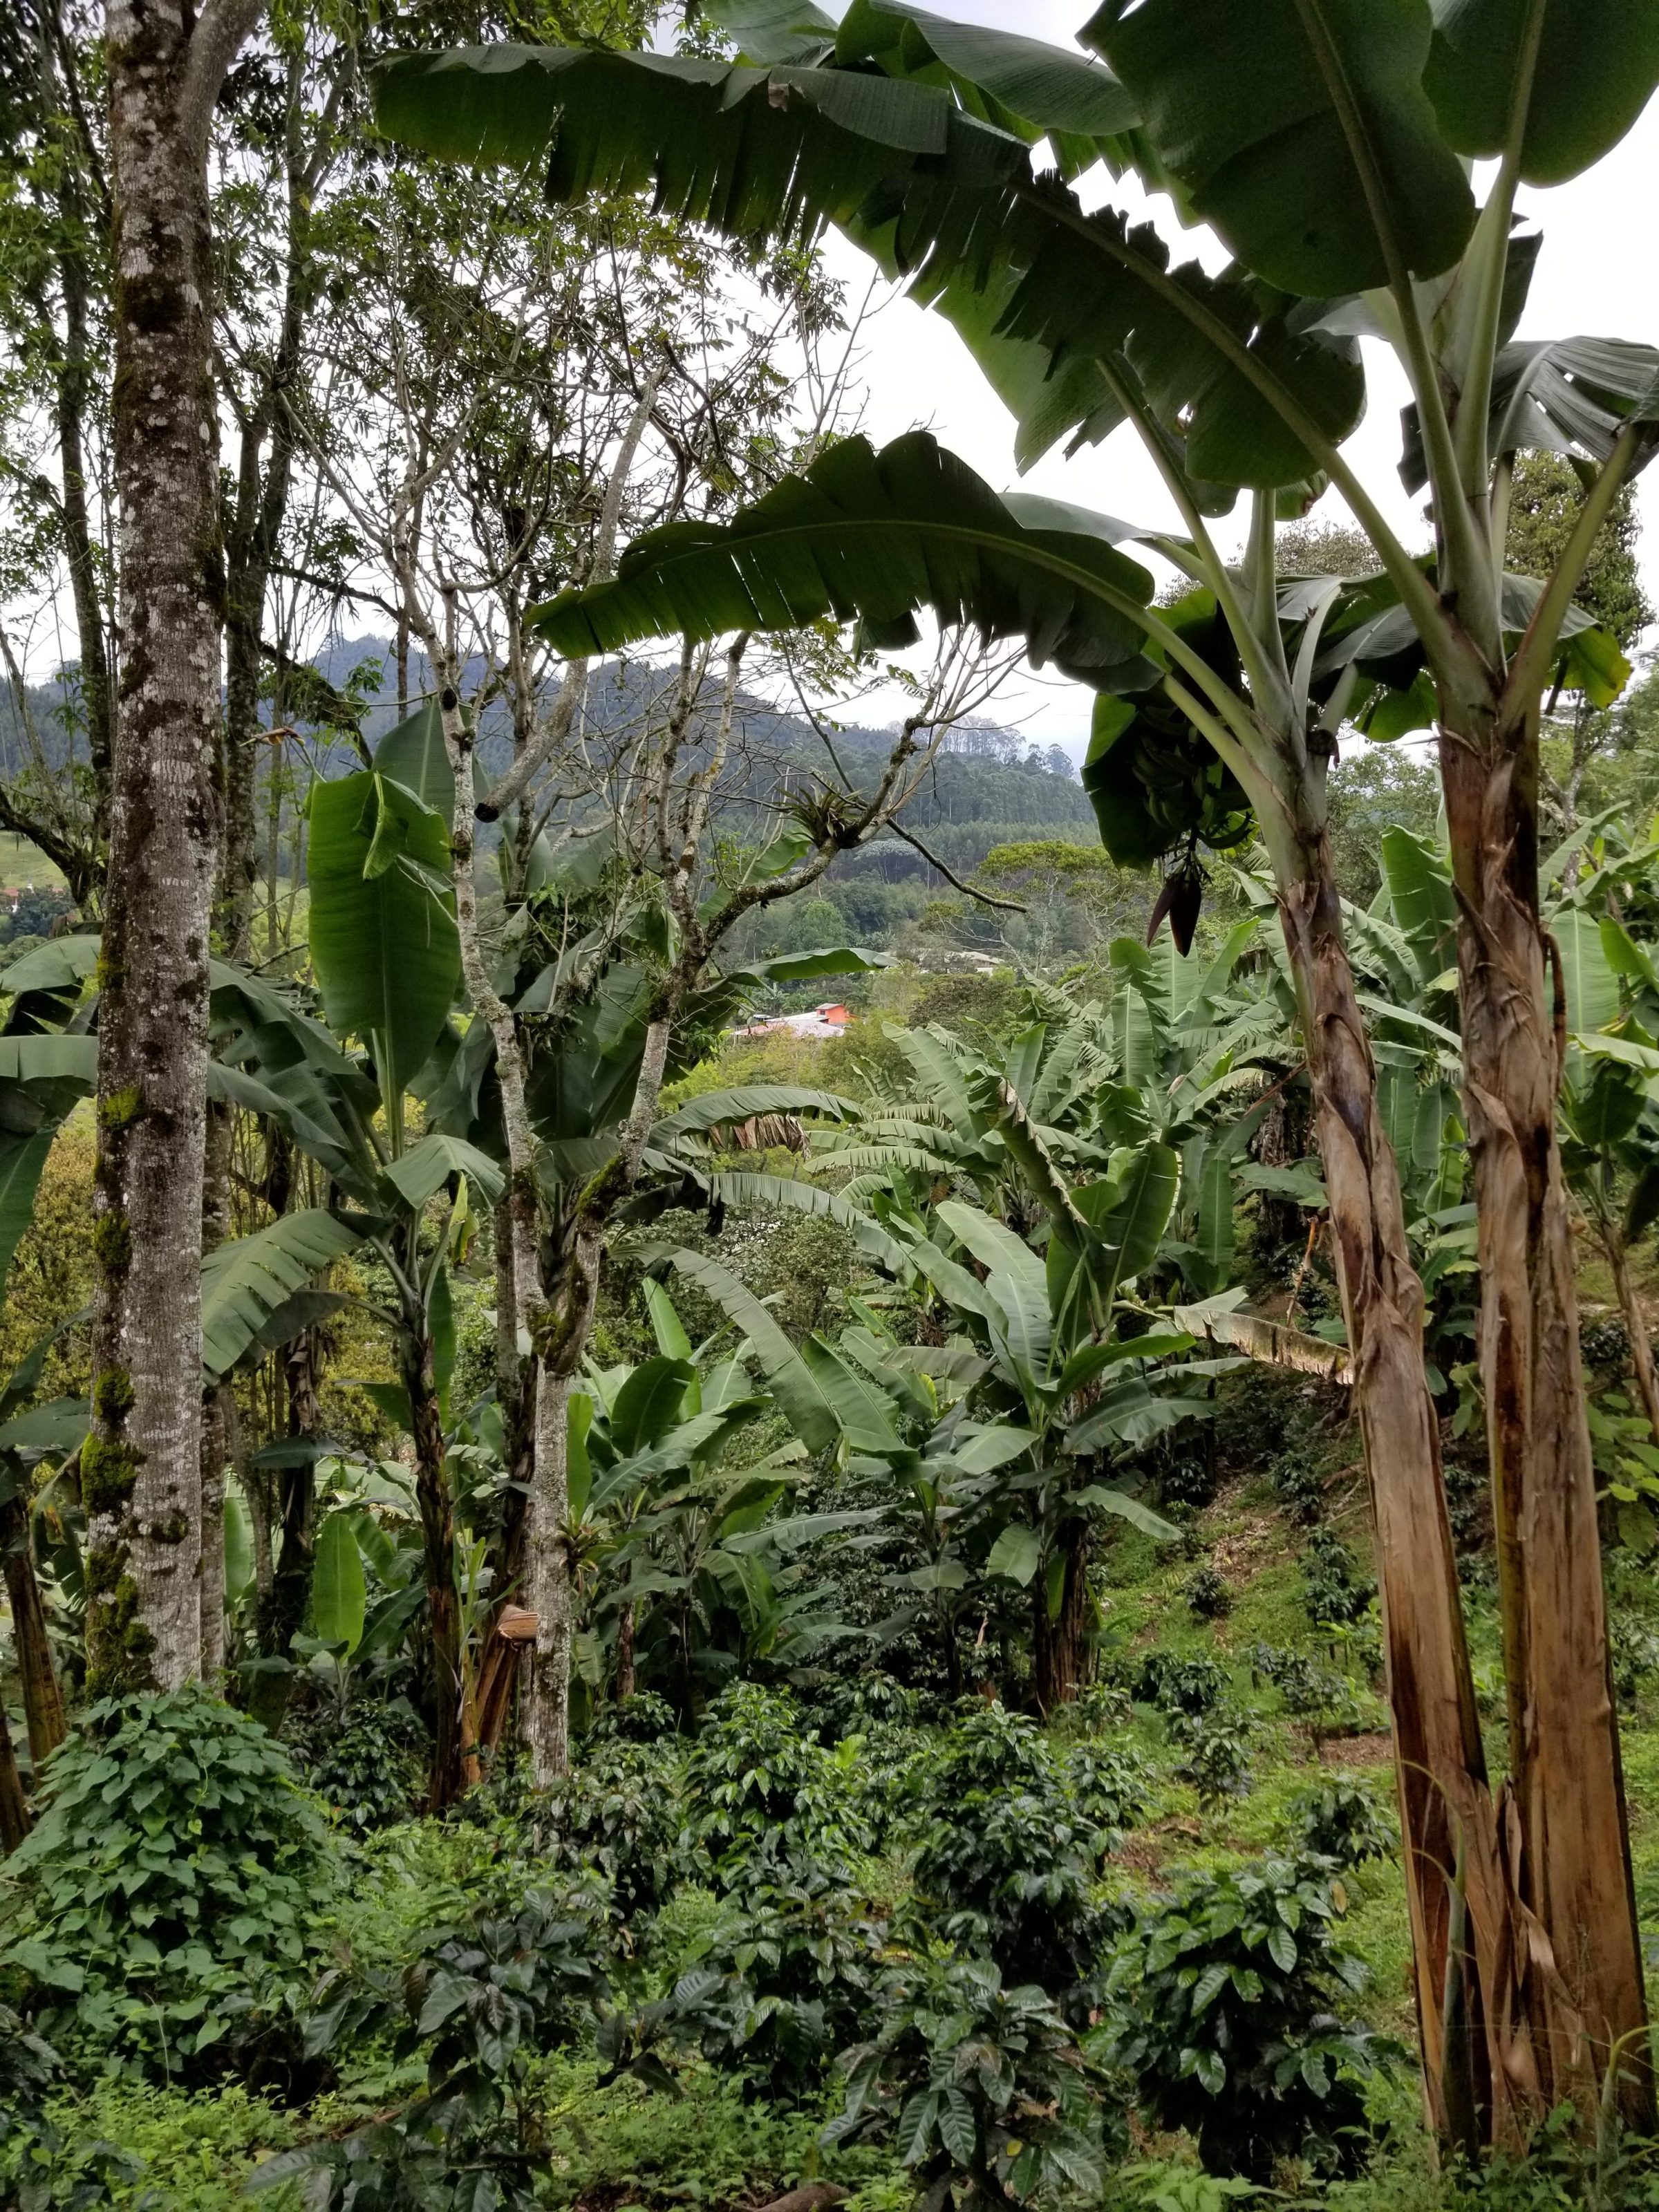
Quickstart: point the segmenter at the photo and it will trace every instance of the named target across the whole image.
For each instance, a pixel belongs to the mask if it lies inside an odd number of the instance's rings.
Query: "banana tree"
[[[1069,1699],[1086,1676],[1090,1605],[1086,1574],[1091,1527],[1103,1512],[1164,1528],[1121,1489],[1091,1479],[1095,1455],[1139,1443],[1208,1407],[1205,1401],[1166,1393],[1169,1381],[1217,1372],[1230,1361],[1163,1364],[1170,1353],[1192,1349],[1187,1334],[1119,1338],[1119,1293],[1158,1261],[1179,1185],[1179,1155],[1156,1139],[1096,1153],[1101,1171],[1075,1183],[1062,1170],[1022,1095],[1004,1075],[981,1080],[974,1103],[988,1111],[1042,1210],[1040,1251],[1005,1220],[948,1197],[933,1207],[931,1236],[890,1211],[885,1224],[899,1249],[897,1273],[949,1310],[953,1328],[979,1343],[986,1363],[974,1404],[994,1422],[985,1443],[974,1436],[899,1458],[892,1435],[874,1437],[865,1447],[943,1495],[948,1476],[996,1474],[997,1497],[1015,1516],[996,1537],[985,1569],[1032,1586],[1036,1692],[1044,1708]],[[866,1346],[860,1362],[870,1380],[890,1389]],[[1040,1059],[1039,1038],[1028,1040],[1027,1088]]]
[[[327,1027],[266,985],[226,972],[215,988],[213,1016],[220,1045],[221,1082],[234,1101],[266,1115],[321,1165],[354,1214],[289,1215],[268,1234],[295,1237],[294,1223],[368,1243],[392,1284],[398,1364],[416,1471],[416,1498],[424,1545],[434,1742],[431,1795],[434,1808],[450,1802],[461,1786],[464,1749],[459,1605],[455,1578],[453,1503],[447,1479],[441,1370],[454,1334],[449,1268],[469,1190],[491,1204],[505,1185],[501,1170],[477,1146],[437,1127],[415,1133],[415,1101],[436,1091],[453,1057],[442,1048],[461,973],[447,877],[448,839],[441,817],[391,777],[368,770],[313,786],[310,811],[310,949]],[[443,1221],[429,1230],[428,1211],[446,1189],[452,1193]],[[226,1249],[226,1266],[241,1265],[235,1245]]]

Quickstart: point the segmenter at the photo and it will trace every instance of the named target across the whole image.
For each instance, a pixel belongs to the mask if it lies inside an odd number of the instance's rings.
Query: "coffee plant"
[[[1369,1980],[1362,1963],[1338,1944],[1334,1926],[1346,1904],[1340,1887],[1320,1863],[1271,1856],[1241,1869],[1188,1877],[1170,1898],[1151,1905],[1118,1951],[1108,1984],[1118,2014],[1102,2034],[1101,2053],[1134,2075],[1141,2103],[1159,2126],[1188,2130],[1207,2168],[1265,2183],[1280,2158],[1298,2154],[1321,2172],[1352,2172],[1362,2161],[1369,2144],[1364,2087],[1393,2051],[1367,2029],[1341,2017],[1340,2007],[1363,1994]]]

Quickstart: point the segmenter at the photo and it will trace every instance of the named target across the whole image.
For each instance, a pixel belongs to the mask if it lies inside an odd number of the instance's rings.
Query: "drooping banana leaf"
[[[1286,320],[1286,307],[1242,269],[1212,276],[1194,261],[1171,270],[1163,241],[1109,206],[1089,214],[1055,178],[1036,175],[1022,139],[972,118],[948,88],[827,64],[747,69],[660,56],[495,46],[394,58],[376,75],[376,115],[387,134],[453,159],[529,162],[548,154],[547,191],[557,204],[597,193],[650,190],[659,210],[745,240],[811,238],[824,222],[839,222],[883,261],[914,273],[913,292],[927,304],[969,291],[995,302],[995,340],[1024,342],[1050,367],[1119,356],[1170,432],[1184,439],[1190,474],[1218,483],[1303,483],[1317,464],[1293,423],[1297,409],[1329,437],[1346,437],[1364,408],[1364,379],[1356,349],[1341,338],[1305,337]],[[1099,410],[1098,380],[1068,381],[1083,425]]]
[[[448,887],[449,839],[442,818],[401,787],[366,771],[337,781],[319,780],[312,786],[308,854],[310,950],[332,1030],[368,1043],[386,1099],[398,1102],[431,1052],[461,981],[459,942]]]
[[[253,1235],[222,1244],[204,1261],[202,1273],[204,1364],[213,1376],[226,1375],[259,1339],[272,1315],[296,1293],[310,1287],[313,1276],[358,1247],[362,1231],[342,1217],[317,1208],[286,1214]]]

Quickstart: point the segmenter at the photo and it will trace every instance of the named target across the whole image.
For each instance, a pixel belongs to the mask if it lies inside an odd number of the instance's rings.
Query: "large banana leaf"
[[[1601,928],[1593,915],[1571,908],[1561,909],[1552,918],[1551,929],[1560,952],[1566,1001],[1566,1024],[1573,1030],[1596,1030],[1613,1021],[1620,1012],[1620,985],[1604,950]]]
[[[1089,215],[1054,179],[1035,176],[1022,139],[972,118],[946,88],[829,66],[745,69],[656,55],[496,46],[394,57],[376,76],[377,116],[388,134],[453,159],[530,162],[549,146],[548,191],[555,202],[650,188],[659,209],[745,240],[810,237],[824,221],[838,222],[885,264],[910,272],[923,302],[963,301],[964,288],[996,303],[995,335],[1041,348],[1051,369],[1104,356],[1121,361],[1170,431],[1184,439],[1189,472],[1215,483],[1271,485],[1306,481],[1316,463],[1263,380],[1331,438],[1346,437],[1364,409],[1364,378],[1357,351],[1346,342],[1292,331],[1285,308],[1241,269],[1211,276],[1194,261],[1171,271],[1163,243],[1109,207]],[[1101,387],[1091,377],[1074,390],[1081,425],[1098,410]]]
[[[74,1014],[84,986],[95,972],[102,940],[98,934],[78,933],[49,940],[13,963],[0,976],[0,988],[9,1000],[3,1026],[8,1035],[61,1030]]]
[[[88,1091],[96,1081],[97,1040],[90,1035],[46,1032],[20,1035],[0,1035],[0,1084],[42,1085],[68,1083]]]
[[[222,1245],[204,1260],[202,1271],[202,1312],[204,1363],[214,1376],[226,1375],[257,1341],[271,1316],[296,1293],[309,1287],[313,1275],[357,1247],[362,1231],[338,1215],[315,1208],[283,1216],[259,1232]]]
[[[834,36],[834,56],[843,65],[873,61],[888,76],[945,78],[966,111],[1029,142],[1047,137],[1066,176],[1079,173],[1102,156],[1120,156],[1121,136],[1139,122],[1139,104],[1109,70],[1089,63],[1082,56],[1006,30],[956,21],[914,7],[888,4],[888,0],[854,0]],[[744,2],[720,9],[721,19],[731,24]]]
[[[951,1130],[962,1139],[980,1134],[985,1120],[975,1102],[966,1073],[952,1048],[953,1041],[939,1030],[891,1029],[889,1033],[911,1066],[926,1100],[943,1111]]]
[[[441,1133],[430,1133],[383,1170],[383,1178],[412,1211],[419,1212],[453,1175],[465,1175],[488,1204],[494,1204],[505,1187],[506,1175],[501,1165],[469,1142]]]
[[[1199,213],[1255,273],[1284,291],[1319,299],[1384,285],[1395,258],[1417,277],[1435,276],[1455,262],[1474,228],[1474,203],[1462,166],[1443,138],[1423,82],[1432,25],[1425,0],[1106,0],[1084,33],[1139,100],[1146,135]]]
[[[26,1137],[0,1131],[0,1284],[3,1281],[21,1237],[30,1226],[37,1190],[59,1124],[52,1121]]]
[[[363,1638],[367,1601],[366,1581],[352,1515],[335,1511],[324,1522],[318,1541],[313,1575],[313,1617],[317,1635],[325,1644],[343,1646],[348,1656],[356,1652]]]
[[[1111,1290],[1139,1274],[1155,1261],[1174,1206],[1180,1181],[1180,1157],[1168,1146],[1152,1141],[1115,1159],[1111,1176],[1078,1192],[1079,1206],[1099,1235]]]
[[[902,1280],[914,1272],[915,1264],[908,1249],[893,1237],[871,1215],[836,1192],[804,1179],[739,1172],[713,1176],[708,1181],[711,1197],[724,1200],[727,1206],[748,1212],[783,1209],[832,1219],[849,1232],[864,1256]]]
[[[1551,341],[1509,339],[1498,352],[1492,375],[1486,445],[1492,457],[1511,456],[1522,449],[1545,450],[1605,461],[1625,423],[1652,424],[1659,414],[1659,349],[1626,341],[1575,337]],[[1419,412],[1413,401],[1402,411],[1403,449],[1399,469],[1407,490],[1415,493],[1428,479]]]
[[[640,1363],[624,1382],[612,1406],[609,1423],[611,1444],[620,1455],[632,1455],[657,1444],[680,1418],[689,1389],[696,1381],[696,1372],[689,1359],[659,1355]]]
[[[654,1146],[667,1146],[677,1138],[763,1115],[819,1114],[837,1121],[856,1120],[860,1110],[854,1102],[836,1094],[797,1086],[758,1085],[707,1092],[692,1099],[652,1126],[651,1141]]]
[[[358,1036],[370,1046],[385,1097],[398,1101],[430,1054],[453,1003],[461,978],[459,940],[447,887],[449,836],[442,818],[400,786],[366,770],[339,780],[313,783],[308,850],[310,951],[331,1025],[337,1036]]]
[[[1006,1349],[1020,1372],[1022,1384],[1040,1382],[1046,1372],[1053,1334],[1048,1276],[1042,1260],[1012,1231],[977,1208],[948,1200],[939,1207],[939,1218],[967,1250],[988,1269],[985,1290],[1001,1316]]]
[[[1407,943],[1421,984],[1428,984],[1454,963],[1456,957],[1457,911],[1449,863],[1440,853],[1402,828],[1395,826],[1384,830],[1381,843],[1382,861],[1395,921]]]
[[[806,1362],[765,1305],[723,1264],[708,1255],[676,1246],[660,1256],[711,1298],[747,1339],[787,1420],[811,1451],[831,1449],[842,1431],[836,1411]]]
[[[1446,138],[1462,155],[1497,156],[1510,142],[1520,58],[1532,25],[1541,15],[1531,91],[1520,139],[1522,177],[1537,185],[1561,183],[1590,166],[1626,135],[1659,82],[1659,12],[1644,0],[1437,0],[1434,40],[1424,78]]]
[[[537,617],[539,630],[566,654],[610,653],[643,638],[677,634],[704,638],[728,630],[793,629],[830,613],[842,622],[855,619],[894,647],[915,638],[915,611],[928,607],[944,622],[970,623],[991,636],[1023,636],[1036,662],[1050,659],[1085,681],[1120,680],[1141,655],[1137,610],[1151,599],[1150,574],[1116,550],[1117,525],[1027,531],[984,481],[923,431],[903,435],[878,453],[862,437],[843,441],[799,477],[787,478],[726,525],[681,522],[649,533],[629,547],[611,580],[557,599]]]

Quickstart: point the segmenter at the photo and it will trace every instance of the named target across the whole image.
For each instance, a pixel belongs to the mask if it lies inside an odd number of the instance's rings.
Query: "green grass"
[[[0,885],[16,890],[31,884],[37,889],[64,889],[66,880],[58,866],[29,841],[14,833],[0,833]]]

